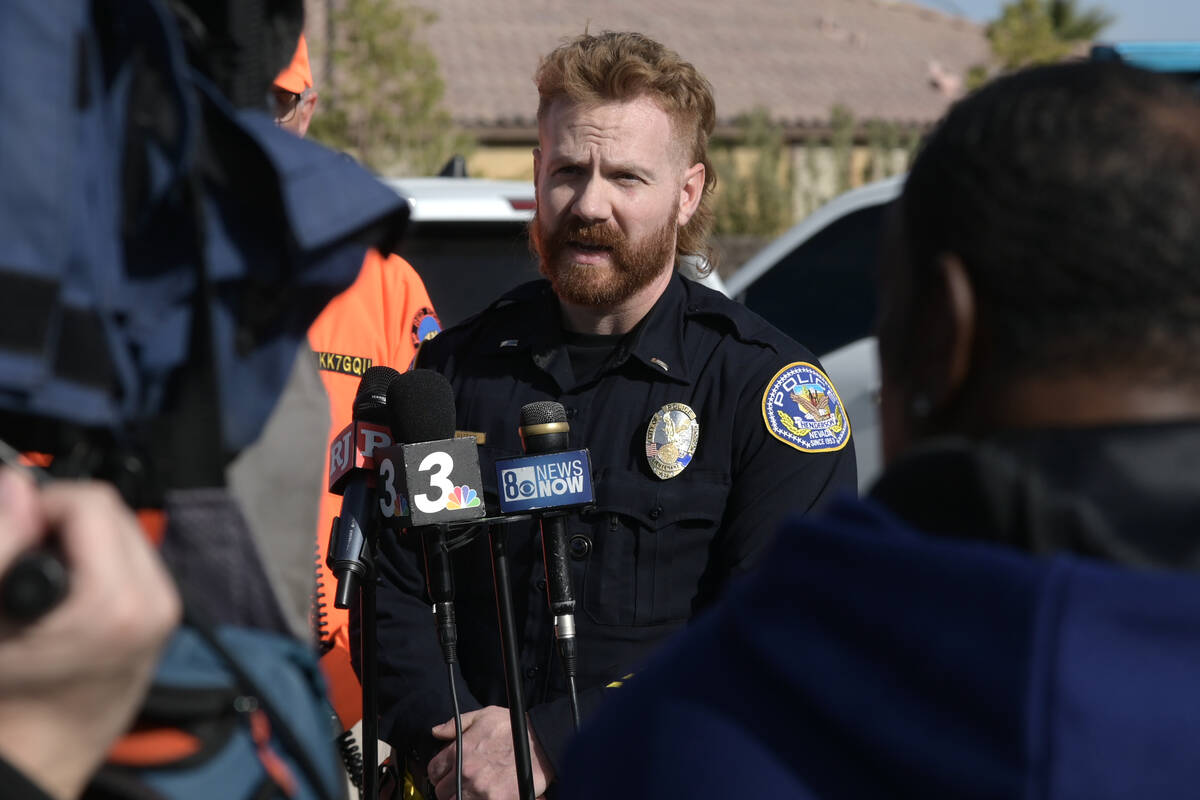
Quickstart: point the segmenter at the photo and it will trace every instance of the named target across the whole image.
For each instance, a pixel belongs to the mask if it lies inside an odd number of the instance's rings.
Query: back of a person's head
[[[708,236],[714,222],[712,205],[717,175],[707,155],[707,144],[716,122],[715,103],[711,84],[696,68],[677,53],[643,34],[634,32],[606,32],[599,34],[583,34],[558,47],[542,59],[534,76],[539,95],[538,119],[542,121],[553,102],[560,100],[585,106],[613,102],[627,102],[644,96],[651,99],[671,118],[674,135],[682,145],[689,164],[703,163],[706,170],[705,186],[700,207],[685,226],[679,230],[677,249],[678,255],[701,255],[709,257]]]
[[[1024,374],[1135,366],[1141,378],[1200,379],[1200,217],[1200,101],[1172,77],[1108,62],[1041,66],[998,79],[956,104],[927,140],[908,178],[901,206],[909,259],[919,283],[943,253],[959,255],[971,280],[993,369],[1006,364]]]

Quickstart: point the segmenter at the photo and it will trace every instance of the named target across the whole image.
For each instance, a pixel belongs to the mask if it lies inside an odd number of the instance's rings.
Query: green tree
[[[774,236],[792,224],[794,211],[793,192],[795,180],[789,149],[785,143],[782,126],[772,121],[766,108],[758,108],[736,121],[741,135],[713,153],[719,181],[715,209],[717,234]],[[739,149],[746,159],[737,158]]]
[[[1083,43],[1093,41],[1101,32],[1115,21],[1115,16],[1100,8],[1081,10],[1077,7],[1076,0],[1050,0],[1050,12],[1054,28],[1060,39],[1075,43]]]
[[[830,144],[833,155],[835,186],[835,195],[846,192],[854,186],[853,163],[854,139],[856,130],[856,119],[848,107],[836,103],[830,111]]]
[[[1081,45],[1091,41],[1114,21],[1113,15],[1099,8],[1080,9],[1076,0],[1012,0],[1001,7],[1001,16],[987,27],[987,34],[993,54],[1002,70],[1012,70],[1031,65],[1056,61],[1068,56]]]
[[[1111,14],[1100,8],[1080,9],[1076,0],[1011,0],[1001,7],[1000,17],[988,25],[987,32],[994,60],[1002,72],[1033,65],[1061,60],[1095,38],[1115,20]],[[990,80],[994,71],[981,63],[969,68],[966,80],[967,90],[973,90]]]
[[[310,136],[334,148],[345,151],[376,172],[387,174],[433,174],[454,153],[465,154],[474,147],[470,138],[455,130],[450,117],[441,104],[445,89],[433,51],[418,37],[421,29],[434,21],[436,15],[399,0],[339,0],[331,12],[329,51],[332,66],[329,85],[319,87],[320,101],[310,129]]]

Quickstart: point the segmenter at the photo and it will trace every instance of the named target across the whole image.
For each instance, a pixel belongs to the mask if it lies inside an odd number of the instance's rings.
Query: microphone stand
[[[535,800],[528,729],[518,656],[515,615],[509,574],[506,525],[516,522],[530,522],[534,517],[523,514],[487,518],[446,526],[452,528],[466,527],[468,531],[447,544],[452,551],[472,540],[483,524],[487,524],[490,538],[495,593],[500,630],[505,681],[509,706],[517,780],[521,800]],[[363,800],[378,800],[378,750],[377,682],[376,595],[375,562],[377,555],[377,534],[373,525],[367,527],[364,561],[367,568],[360,584],[362,626],[363,692],[363,745],[364,763]]]
[[[378,741],[379,731],[377,707],[378,676],[377,659],[375,562],[377,557],[377,534],[375,525],[366,525],[364,533],[366,540],[363,558],[366,568],[360,583],[360,602],[362,623],[361,638],[363,719],[362,723],[363,785],[361,800],[377,800],[379,792],[378,760]]]
[[[520,797],[524,800],[534,800],[533,777],[524,699],[519,666],[515,619],[509,575],[507,548],[507,531],[505,525],[521,517],[490,521],[489,527],[495,591],[501,636],[502,654],[514,750],[514,757]]]

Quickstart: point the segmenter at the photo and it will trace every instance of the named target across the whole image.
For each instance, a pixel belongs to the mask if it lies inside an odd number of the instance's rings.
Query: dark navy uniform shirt
[[[564,344],[558,302],[545,280],[521,286],[477,316],[423,344],[417,365],[442,371],[454,387],[458,429],[477,433],[488,514],[496,512],[495,459],[523,453],[518,431],[521,407],[533,401],[556,400],[567,409],[571,447],[590,449],[596,496],[594,509],[568,516],[567,529],[576,602],[580,703],[585,717],[599,702],[606,688],[634,672],[652,649],[713,601],[731,578],[751,567],[785,513],[811,510],[839,491],[855,492],[857,471],[847,423],[808,452],[768,430],[764,391],[783,386],[785,369],[799,362],[809,378],[820,369],[813,355],[738,303],[677,275],[644,320],[618,344],[600,372],[577,381]],[[453,716],[448,683],[425,590],[420,543],[413,537],[382,537],[378,613],[381,730],[386,739],[400,746]],[[556,767],[572,730],[571,714],[556,654],[537,529],[527,523],[510,527],[509,545],[523,684],[536,737]],[[483,536],[454,554],[461,679],[458,689],[464,712],[489,704],[507,706],[488,538]],[[660,479],[651,468],[646,445],[647,428],[656,412],[674,402],[690,407],[700,427],[691,462],[675,477]],[[799,429],[795,406],[787,417],[788,430]],[[841,404],[830,390],[836,417]]]

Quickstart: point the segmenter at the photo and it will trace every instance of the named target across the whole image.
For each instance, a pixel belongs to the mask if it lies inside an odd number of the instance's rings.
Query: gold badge
[[[680,403],[669,403],[654,414],[648,426],[645,438],[646,456],[651,469],[661,480],[676,477],[688,466],[697,447],[699,438],[699,426],[694,411],[687,405]]]

